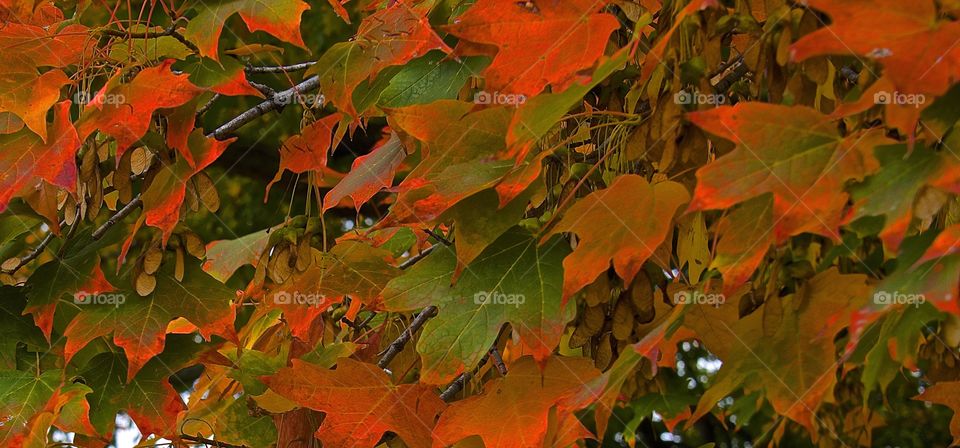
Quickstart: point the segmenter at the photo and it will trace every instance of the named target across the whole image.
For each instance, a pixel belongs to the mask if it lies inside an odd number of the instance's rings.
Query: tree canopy
[[[960,0],[176,0],[122,1],[0,0],[0,438],[0,446],[420,447],[719,446],[947,446],[960,443],[960,75]]]

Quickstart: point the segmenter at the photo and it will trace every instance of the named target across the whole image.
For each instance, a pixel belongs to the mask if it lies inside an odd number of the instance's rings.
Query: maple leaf
[[[350,172],[342,179],[324,197],[323,212],[336,206],[346,197],[352,198],[354,206],[358,213],[361,207],[382,189],[391,187],[393,182],[394,174],[407,155],[404,148],[396,134],[391,133],[368,154],[356,158],[353,163]]]
[[[673,182],[663,182],[651,185],[643,177],[636,175],[624,175],[617,178],[609,188],[593,192],[573,205],[547,236],[563,232],[576,233],[580,241],[573,253],[563,261],[565,276],[563,286],[564,301],[591,282],[608,269],[611,259],[617,274],[628,284],[645,262],[665,239],[671,227],[671,218],[681,206],[689,200],[689,195],[683,185]]]
[[[495,156],[506,147],[504,137],[511,118],[511,111],[503,107],[490,108],[471,113],[472,104],[453,100],[442,100],[428,104],[388,110],[388,117],[392,127],[422,142],[423,158],[396,188],[399,192],[389,216],[378,225],[382,228],[403,224],[418,224],[432,221],[457,202],[486,188],[494,186],[515,164],[513,160],[498,160]]]
[[[70,101],[64,101],[54,106],[53,122],[47,125],[47,142],[38,135],[26,129],[7,135],[0,135],[0,172],[5,173],[0,182],[0,211],[6,210],[8,204],[13,196],[21,194],[21,190],[37,184],[39,178],[71,192],[76,192],[77,171],[75,158],[81,142],[69,118]]]
[[[270,446],[277,441],[277,429],[270,415],[252,415],[248,407],[248,396],[254,393],[244,385],[243,389],[244,395],[235,399],[222,399],[237,389],[235,381],[228,377],[229,368],[213,365],[205,365],[204,374],[198,379],[189,398],[188,411],[179,415],[179,427],[184,434],[192,434],[210,438],[215,437],[222,442],[253,447]],[[243,353],[254,353],[251,349]],[[283,360],[276,370],[283,366]]]
[[[0,30],[0,52],[4,55],[6,67],[16,67],[18,71],[32,71],[39,67],[53,67],[62,68],[79,63],[83,58],[88,58],[93,47],[93,43],[89,37],[90,29],[82,25],[72,24],[60,28],[53,26],[39,26],[30,24],[11,22],[5,22]]]
[[[341,116],[337,114],[331,114],[316,121],[304,128],[300,134],[290,137],[284,141],[280,149],[280,166],[275,176],[267,186],[266,191],[267,197],[272,186],[281,179],[283,173],[286,169],[298,174],[310,171],[318,171],[322,173],[326,170],[327,159],[334,143],[345,131],[343,126],[337,126],[337,137],[334,136],[334,128],[341,120]]]
[[[565,324],[573,318],[576,309],[562,306],[560,301],[561,261],[569,251],[557,238],[547,243],[545,248],[539,247],[536,240],[520,228],[514,228],[495,241],[470,264],[452,287],[451,280],[457,266],[456,254],[449,248],[440,248],[388,284],[383,292],[385,307],[392,311],[419,310],[428,305],[437,305],[440,313],[426,324],[417,345],[422,361],[421,382],[439,384],[474,366],[492,345],[504,324],[508,322],[518,335],[525,353],[531,353],[539,361],[546,359],[559,342]]]
[[[14,370],[0,370],[0,404],[0,418],[4,423],[0,429],[0,444],[11,447],[24,446],[24,441],[30,431],[29,422],[46,407],[48,403],[57,393],[61,384],[61,379],[63,374],[62,370],[49,370],[39,374]]]
[[[100,353],[90,359],[78,374],[93,391],[88,397],[90,420],[99,437],[109,442],[114,428],[117,413],[123,411],[131,417],[142,434],[173,438],[180,435],[177,425],[177,415],[185,409],[183,401],[169,380],[174,373],[193,364],[203,351],[208,350],[205,345],[195,343],[193,335],[171,335],[169,344],[162,354],[146,363],[133,379],[124,374],[130,370],[123,354],[111,352]]]
[[[480,436],[485,446],[511,448],[544,446],[544,439],[548,431],[548,419],[566,419],[571,410],[558,405],[578,391],[583,384],[597,378],[600,374],[589,358],[569,358],[554,356],[546,359],[540,365],[531,357],[524,357],[511,364],[506,377],[493,379],[484,385],[484,393],[452,404],[440,417],[434,434],[439,442],[448,445],[473,435]],[[500,417],[494,422],[488,422],[487,419],[494,416]]]
[[[169,58],[157,66],[144,69],[128,83],[121,83],[121,72],[114,75],[97,94],[83,112],[76,126],[80,136],[83,141],[96,130],[113,136],[117,143],[117,165],[127,149],[139,139],[146,134],[151,122],[153,113],[159,109],[173,108],[185,104],[201,94],[204,90],[189,82],[189,74],[174,74],[170,69],[175,60]]]
[[[214,334],[229,337],[233,335],[234,310],[230,305],[235,293],[191,263],[181,283],[176,280],[172,271],[173,267],[166,263],[158,273],[156,290],[145,298],[132,291],[118,291],[113,294],[124,299],[114,304],[89,305],[82,308],[65,329],[66,344],[64,348],[64,358],[68,361],[91,341],[99,337],[113,334],[113,342],[124,350],[128,361],[127,378],[131,380],[150,359],[164,350],[168,322],[181,316],[198,327],[202,335],[208,339]]]
[[[878,164],[873,157],[873,148],[889,141],[879,132],[869,131],[842,137],[828,117],[810,108],[797,106],[792,107],[759,103],[740,103],[735,106],[728,106],[687,114],[689,120],[706,131],[739,144],[734,150],[697,170],[697,185],[688,210],[724,209],[765,193],[773,193],[774,233],[777,242],[803,232],[812,232],[836,239],[847,195],[841,191],[844,183],[853,179],[860,179],[877,170]]]
[[[369,16],[362,21],[355,37],[349,42],[337,43],[330,48],[307,73],[319,76],[321,87],[326,97],[342,112],[352,117],[357,114],[353,101],[353,91],[366,80],[373,79],[382,70],[388,67],[403,64],[432,50],[450,50],[431,28],[426,16],[428,9],[428,4],[410,5],[408,1],[401,0],[393,2],[387,7]]]
[[[716,247],[716,257],[711,263],[711,268],[716,268],[724,278],[723,294],[730,295],[738,288],[747,281],[762,261],[769,248],[775,243],[772,230],[773,208],[772,195],[764,194],[743,203],[722,220],[717,231],[719,241]]]
[[[251,264],[255,266],[267,244],[270,236],[269,229],[265,229],[233,240],[219,240],[208,243],[206,247],[206,258],[203,265],[203,270],[221,282],[226,283],[237,269],[245,265]]]
[[[937,6],[933,0],[921,0],[907,3],[895,0],[849,0],[845,1],[809,0],[807,6],[827,13],[830,17],[830,25],[804,36],[790,47],[790,58],[794,61],[802,61],[814,56],[830,54],[856,54],[876,61],[883,65],[885,77],[889,78],[901,93],[941,95],[958,79],[956,74],[960,68],[960,49],[954,44],[960,37],[960,22],[937,20]]]
[[[251,86],[247,79],[243,63],[233,58],[227,58],[218,62],[207,58],[193,58],[198,60],[191,60],[182,70],[190,74],[189,80],[196,86],[224,95],[232,96],[245,95],[264,97],[263,93]],[[190,114],[195,115],[195,107]]]
[[[960,286],[956,280],[960,274],[960,225],[953,225],[941,231],[933,240],[922,254],[918,253],[914,254],[905,247],[898,259],[907,265],[898,269],[876,287],[877,294],[902,295],[915,300],[907,303],[891,302],[903,306],[918,306],[924,302],[928,301],[941,311],[953,314],[960,314]],[[920,235],[920,239],[930,239],[925,235]],[[888,304],[880,304],[884,309]],[[916,302],[922,296],[922,302]]]
[[[825,357],[824,353],[835,353],[834,338],[839,331],[853,323],[860,309],[868,305],[870,289],[864,275],[845,275],[832,268],[813,277],[799,292],[765,305],[765,309],[739,319],[738,304],[727,302],[717,307],[696,305],[684,316],[684,325],[725,363],[701,399],[689,422],[695,421],[711,409],[720,400],[741,386],[748,392],[761,388],[776,412],[797,422],[812,432],[814,412],[836,382],[837,363],[832,356]],[[779,316],[779,322],[770,321],[771,316]]]
[[[927,186],[932,185],[947,191],[953,190],[948,179],[954,175],[949,173],[956,172],[957,164],[955,156],[940,153],[921,144],[908,153],[907,145],[891,145],[877,149],[877,155],[881,167],[877,173],[851,188],[851,194],[854,204],[845,220],[852,221],[865,216],[885,216],[884,229],[878,234],[885,246],[892,251],[897,250],[910,228],[914,216],[916,196]]]
[[[328,0],[328,2],[338,16],[342,19],[348,24],[352,23],[351,22],[348,11],[343,7],[343,2],[344,4],[349,0],[343,0],[342,4],[340,0]]]
[[[955,412],[950,422],[950,431],[953,438],[953,445],[957,444],[960,440],[960,407],[960,381],[954,381],[950,382],[939,382],[925,389],[922,394],[918,395],[913,399],[921,400],[943,405],[948,407]]]
[[[486,91],[529,96],[538,94],[551,84],[554,92],[562,91],[574,81],[580,71],[591,67],[603,53],[612,32],[619,28],[619,23],[613,15],[599,12],[608,2],[595,0],[545,1],[524,3],[507,0],[479,0],[463,15],[454,19],[454,24],[443,28],[461,39],[476,44],[497,46],[498,51],[491,64],[482,72]]]
[[[199,13],[190,20],[184,32],[184,37],[197,45],[201,55],[219,61],[218,43],[225,21],[234,14],[239,14],[250,31],[264,31],[284,41],[305,48],[299,29],[302,13],[311,7],[301,0],[223,0],[215,2],[199,1],[192,4]]]
[[[25,316],[24,309],[28,300],[21,288],[5,286],[0,288],[0,369],[15,369],[17,364],[17,346],[23,344],[30,350],[41,352],[49,346],[42,332],[29,317]]]
[[[385,372],[377,366],[345,358],[339,360],[336,370],[329,370],[294,358],[292,366],[281,369],[276,375],[264,377],[263,381],[274,391],[302,406],[327,413],[315,436],[327,446],[349,446],[374,447],[386,431],[395,432],[408,446],[425,448],[432,445],[432,430],[437,417],[444,410],[444,404],[432,387],[420,384],[408,384],[394,385]]]
[[[456,249],[458,265],[455,277],[459,277],[462,270],[481,254],[483,250],[511,228],[518,224],[528,206],[530,197],[538,187],[532,187],[512,200],[502,208],[498,208],[499,200],[496,190],[492,189],[484,190],[471,196],[448,209],[441,218],[441,221],[450,220],[454,222],[454,242]]]
[[[60,70],[52,70],[39,75],[29,72],[0,73],[0,111],[12,112],[22,119],[25,125],[38,135],[46,143],[47,135],[47,127],[46,116],[48,111],[59,100],[61,87],[70,83],[69,78]]]
[[[236,138],[221,141],[203,136],[201,129],[196,129],[190,136],[187,143],[193,164],[184,157],[177,158],[173,163],[164,165],[155,175],[143,195],[145,224],[159,228],[162,232],[162,244],[165,245],[180,217],[180,210],[185,196],[187,183],[191,178],[215,161]]]
[[[88,246],[74,246],[65,252],[60,258],[41,265],[30,278],[27,283],[30,287],[27,292],[28,302],[22,314],[32,314],[34,322],[49,341],[52,332],[56,308],[61,298],[67,294],[74,295],[81,292],[94,293],[111,289],[106,281],[100,268],[100,260],[95,251],[101,248],[101,244],[92,244]]]

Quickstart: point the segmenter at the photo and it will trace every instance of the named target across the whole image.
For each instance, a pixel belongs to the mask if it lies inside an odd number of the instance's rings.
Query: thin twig
[[[429,229],[424,229],[425,233],[447,246],[452,245],[452,242],[445,237],[439,233]]]
[[[180,439],[191,442],[200,443],[210,446],[221,448],[249,448],[245,445],[236,445],[214,440],[208,439],[201,437],[197,436],[193,436],[185,434],[181,434]]]
[[[383,353],[381,358],[377,365],[382,369],[386,369],[389,364],[398,354],[402,352],[405,346],[416,332],[425,324],[428,319],[437,313],[437,307],[432,305],[425,308],[416,316],[408,327],[400,334],[398,338],[391,343]]]
[[[304,81],[289,89],[277,93],[270,98],[262,102],[233,118],[208,134],[207,137],[212,137],[221,140],[225,139],[232,132],[251,121],[271,111],[279,109],[288,104],[291,104],[296,96],[317,89],[320,85],[318,77],[314,76]]]
[[[103,224],[93,232],[92,237],[94,241],[98,240],[113,226],[136,209],[142,204],[142,199],[140,193],[127,204],[113,215]]]
[[[382,369],[386,369],[389,364],[398,354],[402,352],[405,346],[416,332],[424,325],[429,318],[437,314],[438,308],[432,305],[426,307],[416,316],[408,327],[380,354],[381,358],[377,365]],[[423,259],[439,246],[439,243],[423,250],[418,254],[411,257],[399,265],[399,269],[406,269]]]
[[[244,70],[248,73],[254,74],[271,73],[288,73],[307,69],[317,62],[310,61],[301,63],[283,66],[247,66]]]
[[[271,98],[276,95],[276,91],[274,89],[267,85],[248,80],[248,83],[253,87],[259,91],[267,98]]]
[[[423,250],[416,255],[412,256],[399,265],[399,269],[403,270],[408,268],[421,260],[434,251],[439,245],[433,245]]]
[[[18,271],[21,268],[38,257],[52,241],[55,236],[53,232],[49,232],[33,250],[25,256],[19,260],[18,264],[13,268],[9,270],[5,270],[4,272],[11,275]]]
[[[489,358],[491,352],[488,351],[480,360],[474,370],[460,374],[440,395],[441,400],[448,402],[456,396],[459,392],[463,390],[467,382],[473,378],[476,372],[480,370],[485,365]]]
[[[492,347],[489,351],[489,355],[493,361],[494,365],[498,371],[502,376],[506,376],[508,372],[505,364],[501,356],[496,347]]]
[[[218,100],[222,95],[218,93],[213,95],[214,96],[196,112],[195,116],[198,118],[200,117],[210,109],[216,100]]]
[[[132,39],[157,38],[159,37],[170,36],[175,38],[194,53],[199,54],[200,50],[196,45],[188,40],[181,34],[177,30],[177,24],[176,22],[163,30],[159,31],[131,32],[121,30],[107,29],[100,29],[99,33],[110,36]]]

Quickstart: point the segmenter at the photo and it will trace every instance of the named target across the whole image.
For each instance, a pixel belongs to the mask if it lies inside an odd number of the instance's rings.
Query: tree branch
[[[91,238],[95,241],[100,239],[111,227],[115,225],[121,220],[128,215],[142,204],[142,199],[140,193],[127,204],[113,215],[103,224],[94,231]]]
[[[190,442],[199,443],[210,446],[221,448],[249,448],[245,445],[235,445],[227,443],[209,439],[197,436],[193,436],[185,434],[181,434],[180,439]]]
[[[504,362],[500,354],[495,346],[489,350],[489,355],[493,361],[494,365],[498,371],[502,376],[506,376],[508,372]]]
[[[277,73],[286,73],[304,70],[314,65],[314,61],[282,66],[249,66],[245,67],[246,73],[254,74]]]
[[[154,38],[170,36],[175,38],[194,53],[200,54],[199,48],[193,43],[188,40],[176,30],[177,21],[165,29],[161,31],[129,32],[121,30],[105,29],[98,30],[100,34],[116,37],[132,39],[138,38],[142,39],[147,38]]]
[[[467,382],[471,380],[476,372],[485,365],[489,358],[489,351],[479,362],[473,371],[465,372],[459,375],[440,395],[441,400],[448,402],[454,398],[457,394],[463,390]]]
[[[379,355],[383,356],[377,364],[381,369],[385,369],[393,359],[401,352],[412,337],[426,322],[431,317],[437,314],[438,308],[432,305],[425,308],[418,314],[407,328]],[[402,263],[399,268],[403,270],[408,268],[421,260],[431,253],[441,243],[438,243],[423,250]]]
[[[225,123],[208,134],[206,136],[221,140],[225,139],[232,132],[253,120],[271,111],[279,109],[288,104],[292,103],[295,98],[299,95],[319,88],[319,78],[315,76],[300,83],[289,89],[276,93],[273,97],[266,100],[251,108]]]
[[[52,241],[55,235],[51,230],[32,251],[22,258],[21,258],[16,266],[9,270],[3,271],[6,273],[11,275],[18,271],[18,270],[38,257]]]
[[[411,323],[400,335],[397,339],[393,341],[383,353],[383,355],[377,365],[382,369],[386,369],[389,364],[398,354],[402,352],[405,346],[416,332],[425,324],[428,319],[437,313],[437,307],[432,305],[423,309],[414,319]]]
[[[489,359],[493,359],[494,366],[503,377],[507,374],[507,369],[495,345],[494,345],[479,362],[474,370],[460,374],[440,395],[441,400],[448,402],[457,394],[463,390],[467,382],[474,377],[475,373],[479,371],[486,363]]]

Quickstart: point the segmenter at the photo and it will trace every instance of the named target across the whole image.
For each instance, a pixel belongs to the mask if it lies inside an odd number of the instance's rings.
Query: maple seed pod
[[[131,154],[129,164],[132,174],[139,176],[146,172],[149,168],[154,154],[146,148],[141,146],[131,151]]]
[[[198,259],[203,259],[206,255],[206,247],[198,235],[192,232],[185,232],[181,235],[187,252],[192,256]]]
[[[284,283],[291,274],[291,270],[289,262],[290,256],[290,246],[286,245],[280,249],[275,251],[268,264],[268,275],[273,282],[279,284]]]
[[[183,208],[192,212],[198,212],[200,207],[200,200],[196,190],[194,182],[187,182],[186,185],[183,204]]]
[[[306,233],[299,243],[297,248],[296,265],[296,269],[300,272],[306,271],[312,263],[312,248],[310,244],[310,235]]]
[[[143,269],[146,274],[154,274],[159,270],[163,257],[163,251],[158,244],[149,248],[144,255],[143,260]]]
[[[593,335],[588,334],[588,330],[584,324],[584,321],[581,321],[577,326],[571,336],[568,343],[568,348],[575,349],[583,347],[589,343]]]
[[[7,272],[11,271],[19,265],[20,260],[19,257],[9,258],[0,265],[0,269]]]
[[[177,247],[175,250],[176,257],[175,266],[175,277],[177,281],[182,281],[184,274],[184,251],[182,247]]]
[[[156,286],[157,282],[156,277],[145,272],[141,272],[136,278],[135,283],[135,288],[137,293],[141,296],[146,296],[152,293]]]
[[[631,306],[629,297],[625,293],[618,301],[614,310],[612,324],[612,333],[615,339],[622,341],[628,340],[633,331],[634,314]]]
[[[594,361],[595,367],[601,370],[605,370],[610,364],[613,358],[613,349],[611,333],[607,332],[600,337],[597,343],[595,352],[594,353]]]
[[[216,212],[220,206],[220,197],[209,175],[204,172],[201,172],[192,178],[201,204],[210,212]]]

